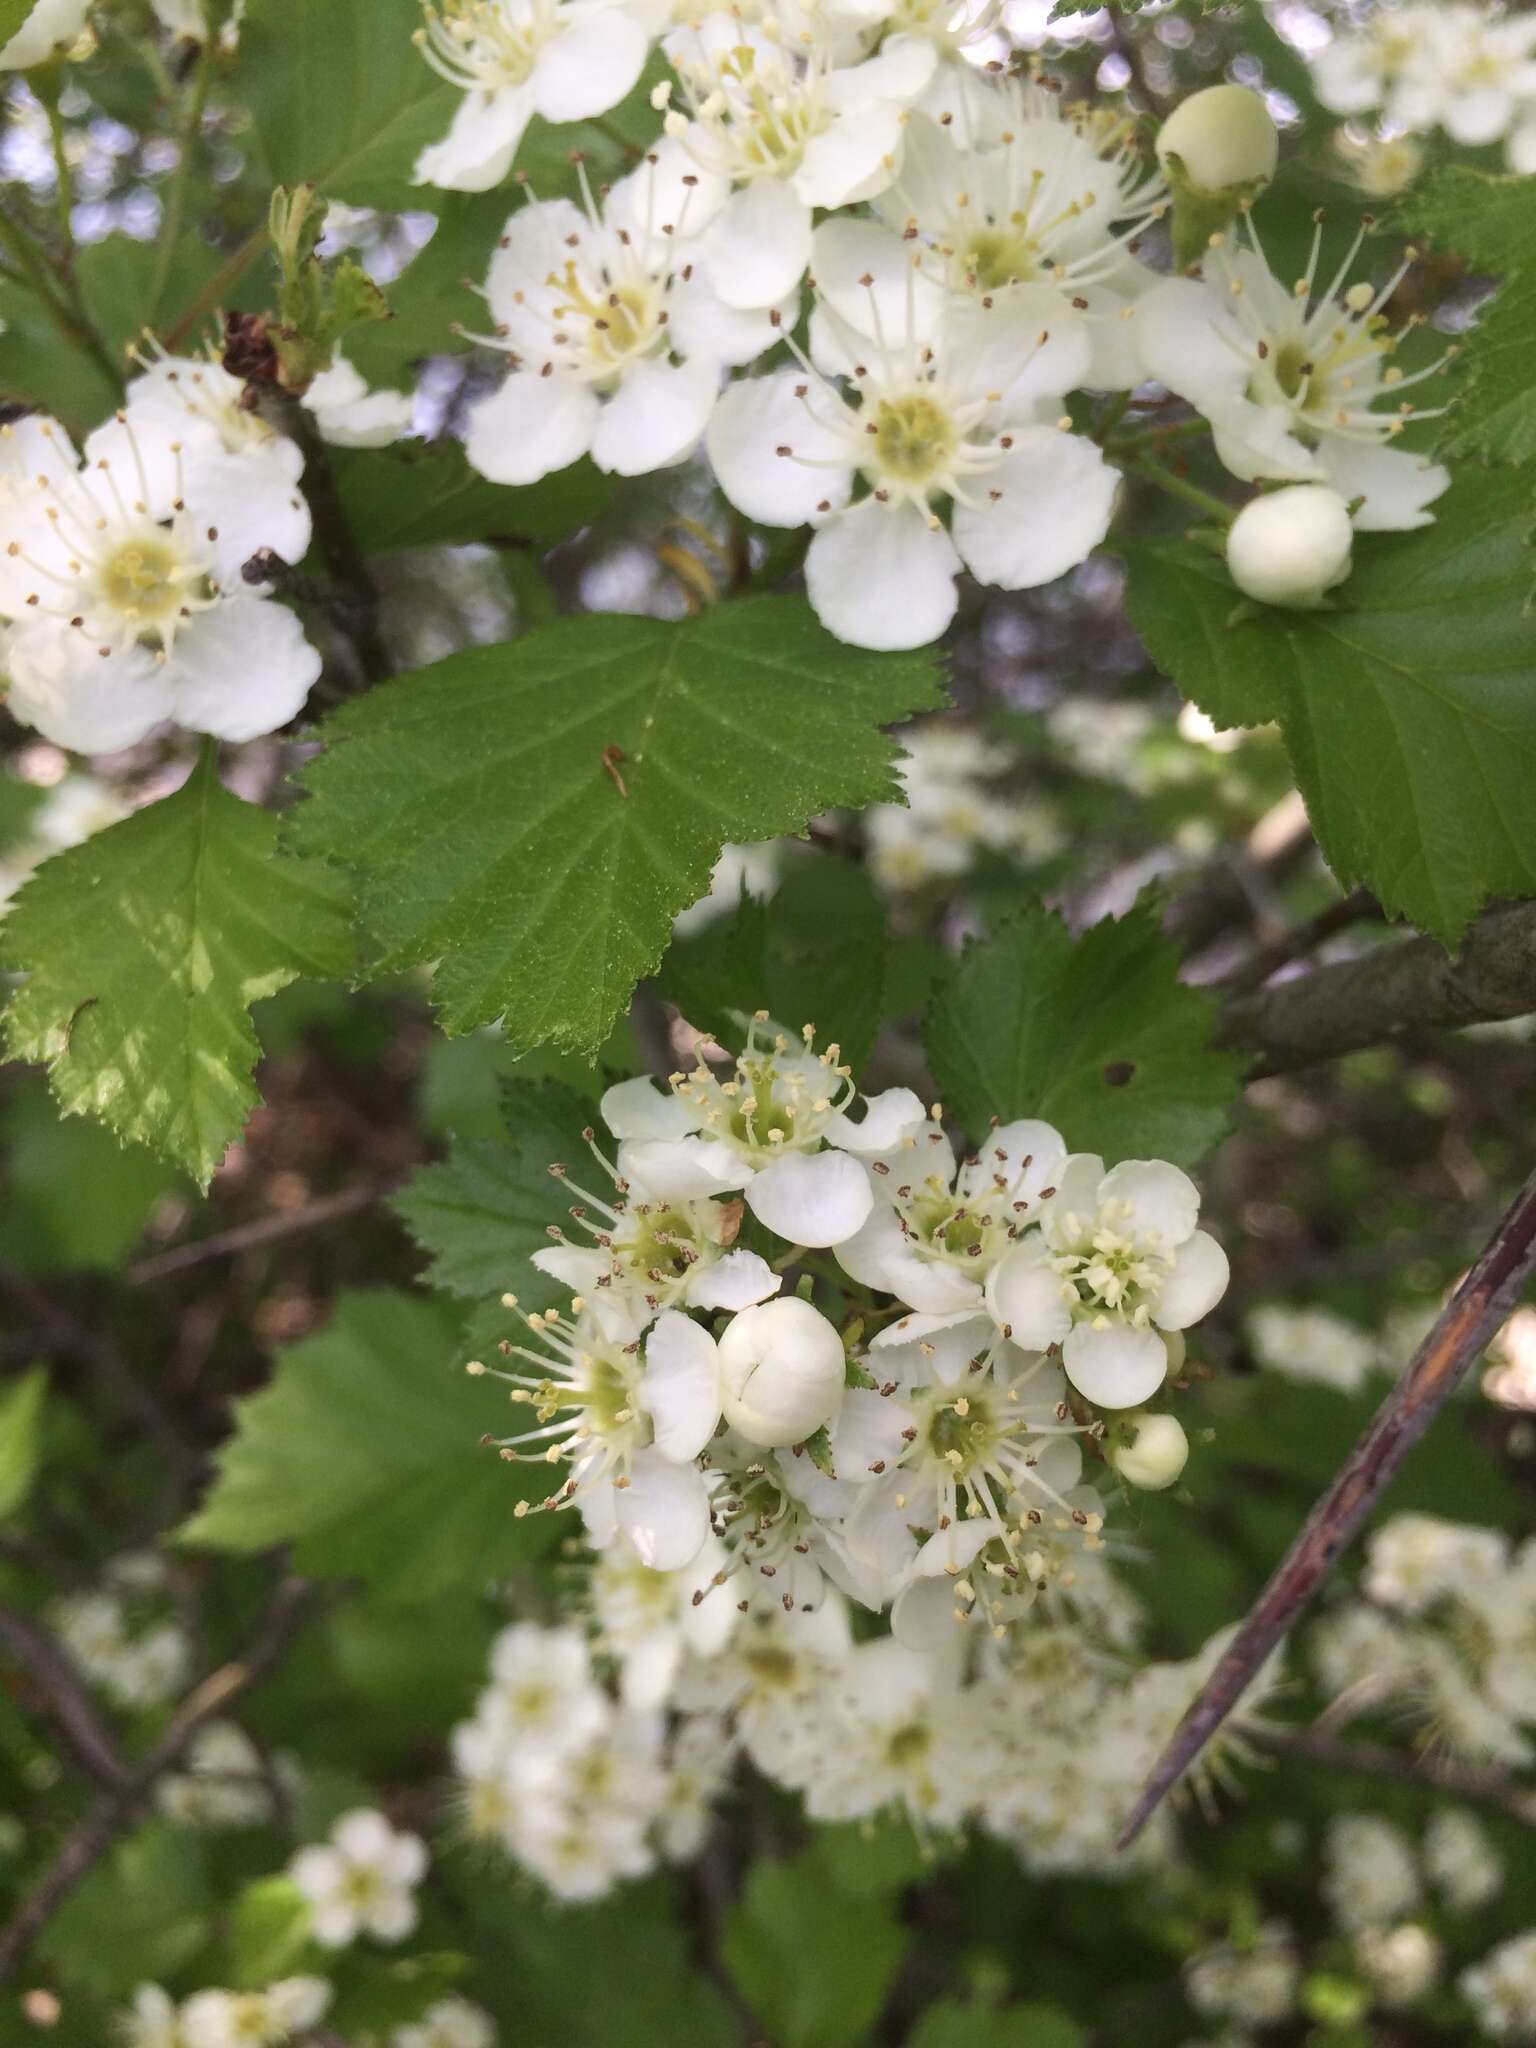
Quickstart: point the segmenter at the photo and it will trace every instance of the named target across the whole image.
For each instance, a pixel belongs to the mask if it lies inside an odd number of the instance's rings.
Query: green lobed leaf
[[[433,545],[452,545],[502,538],[551,545],[591,521],[606,501],[610,484],[585,460],[528,488],[514,489],[488,482],[471,470],[458,443],[443,443],[429,448],[407,442],[379,450],[336,450],[331,459],[352,532],[364,554],[376,554]]]
[[[270,184],[313,182],[325,196],[361,206],[434,209],[436,189],[412,183],[414,164],[423,147],[443,137],[461,96],[432,70],[412,44],[421,19],[419,0],[249,0],[241,26],[239,82],[251,111]]]
[[[526,1264],[533,1252],[549,1244],[548,1227],[563,1220],[570,1198],[548,1171],[552,1162],[571,1163],[579,1180],[588,1158],[581,1132],[594,1121],[593,1106],[559,1085],[512,1081],[503,1085],[508,1136],[499,1140],[457,1140],[446,1160],[418,1172],[393,1204],[418,1243],[433,1256],[428,1278],[445,1291],[473,1300],[493,1299],[509,1288],[532,1308],[545,1305],[533,1295],[542,1278]]]
[[[0,1521],[12,1515],[25,1504],[36,1476],[40,1456],[43,1412],[48,1386],[47,1369],[38,1364],[0,1392]]]
[[[497,1574],[531,1558],[558,1538],[554,1517],[514,1518],[520,1475],[476,1439],[508,1412],[487,1381],[467,1382],[453,1369],[458,1321],[442,1304],[400,1293],[344,1294],[327,1329],[281,1352],[270,1385],[238,1406],[236,1432],[218,1453],[218,1475],[205,1502],[180,1534],[185,1544],[245,1554],[291,1543],[296,1567],[307,1574],[363,1578],[376,1598],[406,1605]]]
[[[722,1958],[745,1999],[781,2048],[844,2048],[863,2039],[876,2020],[907,1948],[908,1936],[896,1920],[891,1897],[839,1890],[815,1849],[786,1861],[758,1861],[750,1870],[742,1895],[729,1913],[720,1947]]]
[[[908,2038],[908,2048],[979,2048],[983,2042],[987,2048],[1085,2048],[1087,2037],[1075,2019],[1058,2007],[1029,2003],[998,2010],[989,2006],[946,1999],[926,2008]]]
[[[1036,906],[999,925],[989,938],[968,945],[937,990],[924,1026],[928,1062],[946,1108],[979,1143],[993,1118],[1041,1117],[1056,1126],[1072,1150],[1101,1152],[1106,1158],[1155,1157],[1192,1165],[1221,1137],[1242,1081],[1243,1057],[1210,1048],[1216,1011],[1209,995],[1178,981],[1178,950],[1162,935],[1154,903],[1146,896],[1120,920],[1100,922],[1075,939],[1056,913]]]
[[[1448,166],[1406,201],[1398,218],[1405,229],[1455,251],[1501,280],[1499,289],[1466,338],[1462,360],[1467,383],[1445,423],[1442,445],[1449,454],[1475,453],[1504,464],[1536,460],[1536,352],[1530,344],[1536,321],[1536,176],[1495,176],[1463,165]]]
[[[856,1072],[870,1052],[879,1026],[888,946],[884,906],[862,866],[818,854],[789,867],[771,901],[744,900],[736,911],[669,947],[658,976],[659,989],[696,1025],[731,1045],[741,1042],[740,1018],[763,1008],[792,1030],[814,1022],[819,1046],[835,1041]]]
[[[63,1118],[40,1080],[19,1089],[0,1115],[0,1134],[4,1140],[9,1198],[0,1210],[0,1256],[27,1274],[48,1274],[84,1268],[110,1272],[120,1267],[162,1201],[185,1184],[175,1170],[142,1146],[123,1143],[101,1124],[82,1118]]]
[[[1389,912],[1404,915],[1450,945],[1489,897],[1536,894],[1536,639],[1525,611],[1534,572],[1528,537],[1536,512],[1536,469],[1463,472],[1436,505],[1434,524],[1408,534],[1360,536],[1354,572],[1331,609],[1301,612],[1241,608],[1222,562],[1189,542],[1155,543],[1129,549],[1128,611],[1158,666],[1220,724],[1250,724],[1277,718],[1318,842],[1341,884],[1367,883]]]
[[[230,1911],[227,1937],[228,1963],[221,1980],[234,1989],[263,1989],[281,1977],[298,1974],[301,1968],[317,1960],[311,1951],[312,1910],[309,1901],[289,1877],[280,1874],[253,1881],[238,1894]]]
[[[148,1145],[206,1185],[257,1099],[251,1077],[259,1047],[248,1008],[301,976],[343,976],[352,960],[348,911],[339,877],[322,863],[277,856],[275,819],[222,789],[210,748],[181,790],[43,864],[20,892],[5,921],[0,954],[6,969],[28,977],[4,1013],[5,1048],[12,1057],[46,1063],[55,1095],[67,1114],[94,1113],[123,1138]]]
[[[612,614],[558,620],[508,645],[470,650],[373,691],[327,720],[328,751],[303,776],[314,798],[293,816],[295,847],[355,866],[377,974],[437,960],[434,991],[446,1029],[459,1033],[504,1015],[507,1041],[518,1050],[546,1041],[595,1052],[638,979],[656,968],[676,914],[704,893],[722,844],[795,832],[824,808],[897,799],[893,745],[877,728],[939,701],[934,655],[872,655],[838,644],[799,599],[741,599],[677,624]]]

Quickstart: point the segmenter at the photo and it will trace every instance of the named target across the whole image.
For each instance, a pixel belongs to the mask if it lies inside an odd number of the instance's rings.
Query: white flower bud
[[[736,1314],[718,1343],[722,1411],[728,1424],[754,1443],[769,1449],[802,1442],[836,1415],[845,1385],[845,1356],[842,1341],[833,1325],[808,1302],[787,1296],[745,1309]]]
[[[1182,1473],[1188,1457],[1189,1445],[1185,1431],[1176,1418],[1168,1414],[1159,1413],[1143,1417],[1136,1425],[1137,1433],[1132,1443],[1114,1448],[1110,1454],[1110,1461],[1125,1483],[1143,1490],[1160,1491],[1174,1484]]]
[[[1235,519],[1227,539],[1226,560],[1235,584],[1249,597],[1266,604],[1301,609],[1315,608],[1327,592],[1345,579],[1350,572],[1353,529],[1347,505],[1336,492],[1322,485],[1302,484],[1287,487],[1252,500]]]
[[[1249,196],[1274,176],[1278,158],[1278,133],[1263,97],[1245,86],[1224,83],[1198,92],[1182,102],[1161,128],[1155,145],[1159,162],[1176,189],[1181,180],[1197,193],[1210,196],[1234,192],[1237,199]]]

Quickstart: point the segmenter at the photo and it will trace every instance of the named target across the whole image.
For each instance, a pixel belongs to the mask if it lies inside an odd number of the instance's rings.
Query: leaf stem
[[[164,297],[183,223],[193,164],[196,155],[212,77],[212,40],[206,38],[200,46],[193,73],[192,89],[181,134],[178,160],[169,189],[157,243],[156,261],[145,314],[145,325],[152,328]]]
[[[1236,515],[1234,509],[1211,493],[1155,463],[1144,455],[1133,456],[1128,467],[1132,472],[1225,526],[1230,526]]]
[[[1145,450],[1151,451],[1206,434],[1209,430],[1208,424],[1202,417],[1176,422],[1159,427],[1148,428],[1132,434],[1108,447],[1106,451],[1112,457],[1128,457]]]
[[[67,155],[65,131],[56,93],[50,92],[42,97],[48,121],[55,171],[55,203],[61,246],[60,271],[74,297],[78,298],[75,268],[75,245],[72,218],[72,175]]]
[[[164,337],[166,346],[174,352],[203,320],[219,310],[225,294],[235,286],[268,245],[269,235],[268,223],[264,220],[232,254],[177,318]]]

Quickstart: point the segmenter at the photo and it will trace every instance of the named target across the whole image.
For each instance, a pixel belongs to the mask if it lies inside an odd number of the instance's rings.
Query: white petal
[[[600,402],[589,386],[570,377],[513,371],[499,388],[475,406],[470,416],[464,451],[472,467],[492,482],[525,486],[570,465],[591,448],[601,412]]]
[[[701,254],[715,292],[730,306],[745,308],[774,307],[798,286],[810,257],[812,212],[784,181],[766,176],[753,181],[733,194],[700,239]]]
[[[873,197],[888,187],[898,167],[902,127],[902,111],[893,104],[879,103],[844,115],[808,140],[792,182],[797,195],[810,207],[833,209]]]
[[[1214,288],[1194,279],[1171,278],[1153,288],[1138,301],[1132,321],[1143,373],[1198,406],[1240,395],[1248,379],[1248,364],[1222,339],[1226,320],[1221,300]]]
[[[697,1129],[700,1113],[671,1091],[660,1090],[644,1075],[610,1086],[601,1097],[600,1114],[609,1131],[619,1140],[678,1139]]]
[[[946,1578],[917,1577],[897,1597],[891,1609],[891,1628],[894,1638],[907,1648],[925,1654],[945,1649],[953,1642],[959,1622],[955,1594]]]
[[[232,598],[197,616],[178,636],[164,669],[175,718],[184,726],[225,740],[242,741],[279,729],[298,713],[322,669],[321,655],[307,640],[297,617],[280,604],[254,595]]]
[[[914,1313],[886,1326],[871,1339],[870,1353],[880,1352],[879,1364],[870,1363],[877,1377],[893,1376],[915,1386],[933,1381],[952,1386],[968,1372],[972,1364],[996,1342],[996,1331],[989,1317],[971,1306],[946,1313]]]
[[[665,1457],[681,1464],[696,1458],[713,1435],[720,1418],[719,1366],[715,1342],[705,1329],[682,1313],[668,1310],[657,1321],[645,1343],[645,1367],[638,1404],[653,1417],[655,1448]]]
[[[1085,382],[1092,359],[1092,345],[1086,320],[1049,286],[1018,285],[988,302],[973,297],[954,307],[949,331],[950,346],[965,352],[968,363],[967,380],[973,387],[997,396],[992,401],[993,416],[1026,423],[1040,406],[1049,420],[1060,413],[1065,395]]]
[[[456,110],[446,137],[420,151],[412,174],[415,183],[464,192],[485,192],[502,183],[511,169],[518,146],[534,110],[532,94],[525,85],[492,93],[473,91],[466,94]]]
[[[882,333],[890,340],[928,341],[936,332],[946,312],[946,296],[941,285],[919,265],[912,248],[894,231],[871,222],[837,217],[818,226],[812,238],[811,266],[820,299],[861,337]]]
[[[1450,471],[1420,454],[1392,446],[1353,442],[1329,435],[1318,449],[1319,461],[1333,487],[1348,501],[1363,496],[1364,502],[1354,514],[1354,526],[1361,531],[1397,531],[1429,525],[1434,517],[1427,509],[1450,484]]]
[[[988,1541],[1002,1533],[999,1523],[990,1516],[951,1522],[949,1529],[937,1530],[921,1548],[914,1566],[914,1575],[921,1578],[951,1577],[968,1566]]]
[[[826,1140],[859,1157],[878,1156],[892,1149],[907,1132],[926,1121],[927,1111],[920,1098],[909,1088],[894,1087],[864,1099],[864,1115],[858,1122],[841,1113],[833,1116],[823,1129]]]
[[[953,516],[953,540],[967,566],[980,581],[1008,589],[1031,588],[1052,581],[1083,561],[1107,534],[1120,478],[1093,443],[1076,434],[1040,426],[1016,430],[1013,447],[999,464],[976,481],[977,505],[956,504]]]
[[[1003,1175],[1018,1188],[1018,1198],[1035,1204],[1046,1188],[1054,1189],[1068,1156],[1064,1140],[1055,1128],[1039,1119],[1019,1119],[993,1129],[986,1137],[976,1167],[962,1167],[961,1187],[967,1193],[984,1188],[995,1175]]]
[[[1197,1230],[1179,1249],[1173,1274],[1164,1282],[1154,1317],[1160,1329],[1185,1330],[1209,1312],[1224,1295],[1230,1278],[1229,1262],[1222,1246],[1206,1232]]]
[[[1326,472],[1321,460],[1293,433],[1294,419],[1287,406],[1263,405],[1238,397],[1212,401],[1205,409],[1210,421],[1215,449],[1224,466],[1234,475],[1248,482],[1261,479],[1300,482],[1325,478]]]
[[[830,1434],[833,1465],[839,1478],[848,1482],[864,1482],[875,1475],[872,1467],[893,1465],[904,1449],[902,1432],[913,1425],[912,1411],[898,1398],[869,1389],[855,1388],[846,1391]]]
[[[1101,1208],[1111,1203],[1127,1205],[1131,1229],[1142,1244],[1156,1244],[1167,1252],[1182,1244],[1196,1228],[1199,1211],[1199,1191],[1187,1175],[1166,1161],[1122,1161],[1103,1178],[1097,1195]],[[1111,1228],[1125,1229],[1124,1222],[1113,1221]]]
[[[1083,1322],[1069,1332],[1061,1352],[1068,1377],[1085,1398],[1103,1408],[1135,1407],[1153,1396],[1165,1381],[1168,1360],[1164,1343],[1156,1331],[1111,1323],[1098,1330]]]
[[[576,1294],[591,1298],[594,1308],[599,1307],[603,1296],[597,1293],[599,1280],[611,1270],[609,1256],[603,1252],[565,1245],[550,1245],[536,1250],[531,1256],[531,1263],[540,1271],[552,1277]],[[611,1291],[606,1289],[601,1294],[606,1295]]]
[[[1089,1154],[1071,1154],[1056,1175],[1056,1191],[1042,1218],[1043,1234],[1052,1247],[1059,1250],[1081,1250],[1094,1229],[1100,1186],[1105,1174],[1102,1158]]]
[[[202,449],[192,445],[184,459],[186,503],[201,535],[215,535],[209,542],[215,576],[225,589],[243,591],[242,567],[259,549],[269,548],[291,566],[302,562],[311,541],[310,510],[299,486],[303,458],[293,442],[275,439],[246,453],[231,453],[218,446]]]
[[[645,63],[648,39],[640,25],[620,6],[567,17],[570,25],[542,47],[529,86],[536,112],[549,122],[561,123],[590,118],[614,107],[634,86]]]
[[[746,1188],[746,1202],[758,1220],[789,1244],[817,1248],[833,1247],[856,1233],[870,1213],[874,1199],[867,1174],[855,1159],[835,1149],[814,1155],[790,1154],[759,1171]]]
[[[732,384],[716,405],[706,436],[706,450],[722,491],[745,516],[768,525],[794,527],[813,522],[848,502],[854,470],[810,466],[847,460],[847,441],[824,426],[816,414],[829,412],[835,402],[822,394],[813,410],[804,396],[809,381],[802,371],[786,370]]]
[[[838,1264],[857,1282],[876,1291],[889,1292],[888,1277],[892,1259],[904,1246],[904,1238],[895,1210],[884,1202],[875,1204],[861,1228],[834,1249]]]
[[[985,1301],[996,1325],[1021,1349],[1039,1352],[1064,1341],[1072,1327],[1071,1310],[1064,1296],[1062,1279],[1031,1243],[1010,1250],[986,1278]]]
[[[135,743],[173,713],[164,670],[150,651],[136,646],[102,658],[84,634],[57,620],[25,625],[13,634],[3,659],[11,680],[6,702],[12,715],[58,745],[85,754],[110,752]]]
[[[716,1263],[699,1268],[686,1289],[687,1302],[694,1308],[739,1310],[765,1300],[778,1293],[782,1285],[782,1277],[757,1253],[740,1249],[729,1253]]]
[[[667,1200],[701,1198],[741,1188],[750,1171],[729,1148],[716,1141],[688,1137],[676,1140],[644,1140],[624,1145],[618,1164],[623,1177],[641,1179],[648,1191]]]
[[[887,36],[874,56],[831,73],[825,86],[829,103],[843,110],[867,107],[882,101],[909,103],[917,99],[931,82],[938,60],[938,50],[930,37],[899,33]]]
[[[721,386],[718,368],[710,360],[677,365],[657,360],[643,362],[627,372],[619,388],[603,407],[592,441],[592,455],[598,467],[612,474],[634,476],[669,467],[685,459],[697,445],[706,428]]]
[[[709,1533],[708,1497],[703,1475],[692,1466],[673,1463],[655,1452],[640,1451],[630,1460],[630,1485],[613,1489],[617,1525],[627,1534],[642,1562],[657,1571],[679,1570],[696,1556]]]
[[[925,646],[945,632],[959,603],[953,578],[961,562],[950,536],[909,504],[884,506],[872,498],[836,516],[814,535],[805,564],[806,588],[821,624],[844,642],[881,652]]]
[[[716,291],[712,276],[699,264],[690,278],[677,282],[672,293],[669,332],[674,350],[685,357],[729,367],[745,367],[795,327],[799,308],[797,291],[768,306],[742,308],[729,303]]]

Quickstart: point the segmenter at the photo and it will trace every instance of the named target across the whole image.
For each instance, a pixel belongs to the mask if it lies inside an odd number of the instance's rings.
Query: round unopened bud
[[[1144,1416],[1135,1426],[1137,1434],[1131,1443],[1119,1445],[1110,1451],[1110,1462],[1127,1484],[1149,1492],[1163,1490],[1176,1483],[1183,1471],[1189,1454],[1189,1443],[1184,1429],[1173,1415],[1160,1413]]]
[[[1350,573],[1353,529],[1347,505],[1338,493],[1323,485],[1292,485],[1254,499],[1239,513],[1227,536],[1226,559],[1235,584],[1248,596],[1264,604],[1301,609],[1312,609]]]
[[[840,1404],[845,1383],[845,1354],[841,1338],[832,1324],[812,1305],[795,1297],[783,1297],[738,1311],[718,1342],[722,1412],[727,1423],[750,1441],[765,1448],[779,1448],[802,1442],[831,1420]]]
[[[1278,161],[1278,132],[1263,97],[1245,86],[1226,83],[1205,89],[1184,100],[1161,127],[1156,144],[1157,158],[1176,191],[1181,180],[1195,193],[1212,197],[1234,191],[1234,204],[1252,195],[1273,177]]]

